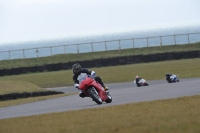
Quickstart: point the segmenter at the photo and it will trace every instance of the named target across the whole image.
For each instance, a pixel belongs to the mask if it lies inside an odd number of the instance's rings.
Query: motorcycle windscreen
[[[78,76],[77,80],[79,81],[79,84],[81,84],[81,82],[85,80],[87,78],[87,74],[86,73],[82,73]]]

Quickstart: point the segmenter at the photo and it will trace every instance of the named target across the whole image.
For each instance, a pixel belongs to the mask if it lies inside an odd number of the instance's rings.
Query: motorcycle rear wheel
[[[99,95],[95,89],[96,88],[92,88],[90,89],[89,89],[87,93],[88,93],[91,98],[98,104],[102,104],[102,100]]]

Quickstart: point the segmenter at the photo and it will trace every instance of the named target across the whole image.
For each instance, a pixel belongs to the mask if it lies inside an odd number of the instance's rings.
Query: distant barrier
[[[173,35],[157,36],[150,37],[136,38],[112,40],[97,42],[82,43],[76,44],[71,44],[55,46],[41,47],[32,48],[26,49],[14,50],[4,51],[0,51],[0,60],[20,59],[31,58],[37,58],[44,57],[61,54],[69,54],[73,53],[75,54],[93,52],[105,51],[114,50],[119,50],[119,53],[122,49],[137,48],[145,47],[162,46],[172,45],[189,44],[199,42],[200,42],[200,33],[189,33],[187,34],[177,34]]]
[[[64,94],[64,92],[54,91],[38,91],[34,92],[24,92],[18,93],[18,92],[6,94],[0,95],[0,101],[12,100],[22,98],[34,97],[43,96],[51,95],[60,94]]]
[[[197,50],[195,51],[174,52],[162,53],[143,55],[134,55],[118,57],[109,58],[105,58],[82,61],[66,62],[62,63],[64,62],[50,64],[46,64],[38,66],[24,67],[15,68],[9,69],[0,69],[0,76],[13,75],[17,75],[22,74],[39,72],[50,71],[55,71],[71,69],[71,67],[74,63],[78,62],[80,63],[82,67],[88,68],[97,67],[113,66],[129,64],[140,63],[144,62],[145,63],[149,62],[153,62],[169,60],[187,59],[190,58],[199,58],[200,56],[200,50]]]

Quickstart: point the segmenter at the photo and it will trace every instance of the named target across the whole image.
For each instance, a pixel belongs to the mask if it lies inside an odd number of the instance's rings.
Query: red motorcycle
[[[110,103],[112,102],[112,98],[109,92],[104,90],[104,88],[96,81],[92,78],[88,77],[88,75],[84,74],[82,75],[78,78],[79,82],[79,89],[83,91],[87,96],[93,99],[93,101],[94,101],[98,104],[102,104],[103,102]]]

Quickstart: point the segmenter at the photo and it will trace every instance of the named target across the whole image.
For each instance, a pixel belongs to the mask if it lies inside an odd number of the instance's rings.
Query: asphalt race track
[[[161,99],[165,99],[194,95],[199,95],[200,93],[200,78],[192,78],[188,79],[180,79],[180,82],[176,83],[172,83],[170,84],[168,83],[164,80],[150,81],[148,82],[150,86],[140,87],[136,87],[136,85],[132,82],[124,83],[108,84],[106,85],[110,88],[110,92],[112,96],[113,100],[113,102],[108,104],[106,103],[101,104],[103,105],[98,105],[93,101],[89,98],[81,98],[77,95],[68,96],[64,97],[47,100],[41,101],[25,104],[13,106],[8,107],[0,108],[0,119],[10,118],[35,115],[50,113],[60,112],[72,110],[77,110],[91,108],[103,107],[108,106],[112,106],[129,103],[145,101],[149,101]],[[71,92],[77,92],[77,91],[72,85],[71,87],[51,88],[48,90],[56,90],[66,92],[64,93]]]

